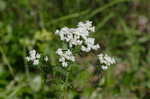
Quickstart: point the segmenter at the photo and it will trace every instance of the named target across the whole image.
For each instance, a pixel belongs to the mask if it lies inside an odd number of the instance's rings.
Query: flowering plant
[[[79,22],[76,28],[72,28],[64,27],[62,29],[58,30],[56,30],[55,34],[59,36],[61,41],[64,43],[65,43],[66,47],[61,47],[56,50],[56,54],[57,54],[59,58],[58,61],[59,61],[56,66],[49,66],[50,69],[51,67],[53,71],[52,73],[55,78],[57,77],[57,73],[58,74],[62,71],[57,72],[60,67],[64,67],[60,69],[65,72],[62,73],[65,73],[64,76],[65,79],[62,79],[63,83],[63,90],[65,90],[68,88],[69,82],[69,77],[70,71],[72,67],[71,64],[76,63],[76,55],[80,53],[78,52],[87,53],[93,50],[94,51],[95,51],[101,48],[99,44],[95,44],[95,38],[90,37],[90,33],[95,32],[95,27],[93,26],[91,21],[88,21],[84,22]],[[41,67],[46,63],[43,62],[48,62],[48,56],[41,57],[41,54],[40,54],[34,50],[32,50],[29,52],[29,56],[26,57],[26,60],[32,64],[35,65],[41,65]],[[107,70],[109,66],[116,63],[115,59],[111,57],[106,54],[100,53],[99,55],[95,55],[99,61],[98,67],[103,71],[103,70]],[[42,64],[39,63],[42,61]],[[76,51],[77,50],[79,51]]]

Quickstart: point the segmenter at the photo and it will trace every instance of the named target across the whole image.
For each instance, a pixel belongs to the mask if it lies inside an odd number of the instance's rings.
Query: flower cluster
[[[71,47],[79,45],[80,47],[81,45],[81,50],[87,52],[91,51],[92,49],[94,50],[96,50],[101,47],[97,44],[95,46],[94,42],[95,40],[94,38],[90,38],[89,35],[90,33],[95,31],[95,27],[91,25],[93,24],[92,23],[91,21],[87,21],[85,22],[79,22],[77,26],[77,28],[71,28],[65,27],[59,30],[56,30],[55,34],[59,35],[61,40],[65,41],[69,43],[69,47],[71,48]]]
[[[104,70],[108,69],[109,66],[116,63],[115,59],[111,57],[106,54],[99,54],[98,56],[99,60],[102,65],[101,68]]]
[[[59,30],[56,30],[55,34],[59,35],[61,40],[67,42],[68,46],[68,49],[63,50],[65,49],[59,48],[57,49],[56,53],[59,57],[59,61],[62,65],[63,67],[67,67],[69,62],[74,62],[75,60],[75,58],[73,54],[72,53],[73,48],[77,46],[78,46],[81,51],[86,52],[90,52],[92,50],[98,50],[100,48],[99,44],[95,44],[95,38],[91,38],[89,35],[91,34],[89,33],[95,32],[95,27],[93,26],[91,21],[87,21],[85,22],[79,22],[76,28],[71,28],[65,27]],[[115,63],[115,59],[113,58],[112,58],[106,54],[99,54],[98,56],[101,66],[102,69],[105,70],[111,65]],[[38,65],[39,64],[39,60],[41,56],[41,55],[34,50],[31,50],[29,53],[30,55],[26,57],[27,61],[31,61],[34,65]],[[48,56],[44,57],[44,61],[48,61]]]
[[[63,50],[59,48],[56,52],[60,57],[59,62],[61,62],[63,67],[67,67],[68,65],[68,64],[65,60],[75,61],[75,59],[70,50],[72,47],[75,46],[80,46],[80,50],[86,52],[90,52],[92,50],[98,50],[96,49],[100,48],[99,44],[95,44],[95,39],[90,37],[89,38],[89,34],[92,32],[95,32],[95,28],[96,27],[92,26],[92,22],[91,21],[87,21],[85,22],[79,22],[77,26],[77,28],[71,28],[65,27],[59,30],[56,30],[55,34],[59,35],[61,40],[66,42],[70,45],[69,46],[70,49],[69,48],[66,52],[63,52]],[[69,57],[68,55],[69,53]]]
[[[38,65],[40,61],[41,57],[41,55],[40,54],[35,51],[37,50],[32,49],[34,50],[29,51],[29,56],[26,57],[26,59],[28,62],[31,61],[33,65]],[[48,56],[45,56],[44,59],[45,62],[49,61],[48,60]]]
[[[70,51],[70,49],[66,50],[66,51],[63,50],[61,48],[57,49],[56,53],[61,57],[59,58],[59,62],[61,62],[63,67],[67,67],[68,66],[68,62],[67,61],[73,61],[74,62],[75,61],[75,57],[72,55],[72,52]],[[66,60],[68,60],[66,61]]]
[[[38,65],[39,64],[39,60],[41,56],[39,53],[37,53],[34,49],[29,52],[29,56],[26,57],[26,58],[27,61],[31,61],[34,65]]]

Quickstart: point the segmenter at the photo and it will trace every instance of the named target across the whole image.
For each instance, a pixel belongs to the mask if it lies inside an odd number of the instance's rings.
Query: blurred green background
[[[150,99],[150,12],[150,0],[0,0],[0,99],[70,99]],[[65,26],[71,27],[75,27],[79,21],[84,21],[87,20],[92,20],[96,28],[96,32],[91,35],[96,38],[96,42],[100,44],[103,51],[117,58],[117,64],[112,67],[101,75],[94,74],[95,71],[94,64],[95,59],[93,59],[94,55],[98,54],[100,51],[94,53],[90,53],[78,58],[80,66],[74,66],[71,72],[70,81],[71,85],[65,93],[63,90],[62,85],[60,80],[52,76],[50,71],[47,71],[46,78],[49,82],[48,84],[44,82],[40,72],[35,68],[28,66],[24,59],[28,50],[34,48],[45,55],[48,55],[50,61],[49,66],[57,64],[58,60],[55,54],[55,50],[61,46],[59,38],[54,35],[55,30]],[[80,67],[84,70],[81,70],[77,67]],[[60,70],[62,73],[66,71]],[[87,59],[89,63],[86,63]]]

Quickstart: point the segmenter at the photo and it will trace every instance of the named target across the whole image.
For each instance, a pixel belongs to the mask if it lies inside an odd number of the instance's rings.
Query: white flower
[[[60,57],[59,60],[59,62],[63,62],[61,63],[65,62],[65,58],[64,57]]]
[[[96,50],[101,47],[99,45],[99,44],[94,45],[94,44],[95,39],[93,38],[86,38],[85,41],[85,43],[87,47],[83,46],[81,46],[81,50],[87,52],[88,52],[92,49]]]
[[[75,59],[75,58],[70,50],[71,49],[66,50],[66,51],[61,49],[60,47],[58,50],[57,48],[56,54],[58,54],[60,56],[59,61],[60,62],[61,62],[63,67],[67,67],[68,66],[68,62],[66,61],[73,61],[74,63]]]
[[[47,55],[44,59],[46,62],[48,61],[48,57]]]
[[[85,23],[83,22],[79,22],[78,27],[81,27],[86,29],[92,32],[95,32],[95,27],[92,26],[92,21],[86,21]]]
[[[100,46],[101,45],[97,44],[92,47],[95,51],[96,50],[100,48]]]
[[[32,60],[30,58],[30,57],[27,56],[26,59],[28,61]]]
[[[36,55],[36,58],[40,58],[41,56],[38,52]]]
[[[107,70],[108,68],[108,66],[104,65],[103,65],[100,67],[104,70]]]
[[[77,46],[77,45],[81,46],[81,50],[87,52],[91,51],[92,49],[94,50],[96,50],[101,47],[97,44],[96,45],[94,44],[95,40],[94,38],[90,38],[89,35],[91,32],[95,32],[95,28],[96,27],[92,26],[92,22],[91,21],[87,21],[85,22],[79,22],[77,26],[77,28],[71,28],[65,27],[59,30],[56,30],[55,34],[59,35],[61,40],[68,42],[70,47]]]
[[[109,66],[116,63],[115,59],[111,57],[106,54],[99,54],[98,56],[99,60],[102,65],[101,68],[104,70],[106,70],[108,67]]]
[[[41,56],[39,53],[37,53],[34,49],[30,51],[29,52],[29,56],[26,57],[26,59],[28,62],[31,61],[33,61],[31,62],[35,65],[38,65],[39,64],[39,60]]]
[[[34,66],[35,65],[38,65],[39,64],[39,60],[37,59],[33,61]]]
[[[29,53],[31,56],[36,54],[36,51],[34,49],[29,52]]]
[[[81,50],[87,52],[88,52],[92,49],[89,47],[81,46]]]
[[[59,49],[58,48],[56,52],[58,55],[62,55],[63,53],[62,49],[60,48]]]
[[[68,65],[68,63],[67,62],[63,62],[62,65],[63,67],[67,67]]]

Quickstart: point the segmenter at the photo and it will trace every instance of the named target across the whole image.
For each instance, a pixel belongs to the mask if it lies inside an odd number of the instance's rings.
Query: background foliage
[[[146,99],[150,99],[150,21],[150,0],[0,0],[0,99],[74,99]],[[94,63],[97,59],[93,58],[97,53],[101,52],[101,50],[93,54],[91,53],[79,56],[77,58],[80,65],[74,64],[69,77],[71,84],[64,92],[61,80],[52,76],[51,72],[51,68],[47,69],[42,73],[35,67],[29,67],[24,59],[27,51],[33,48],[37,49],[39,52],[49,56],[50,61],[48,66],[55,65],[58,63],[57,56],[55,55],[55,51],[61,44],[59,38],[54,35],[55,29],[65,26],[73,27],[80,21],[84,21],[86,20],[92,20],[96,28],[96,33],[92,34],[92,35],[101,46],[101,49],[113,56],[117,58],[118,63],[107,71],[100,75],[97,74],[95,68]],[[65,73],[64,69],[56,68],[56,71],[62,71],[58,75]],[[88,59],[88,63],[84,61]],[[43,80],[46,79],[46,82]]]

